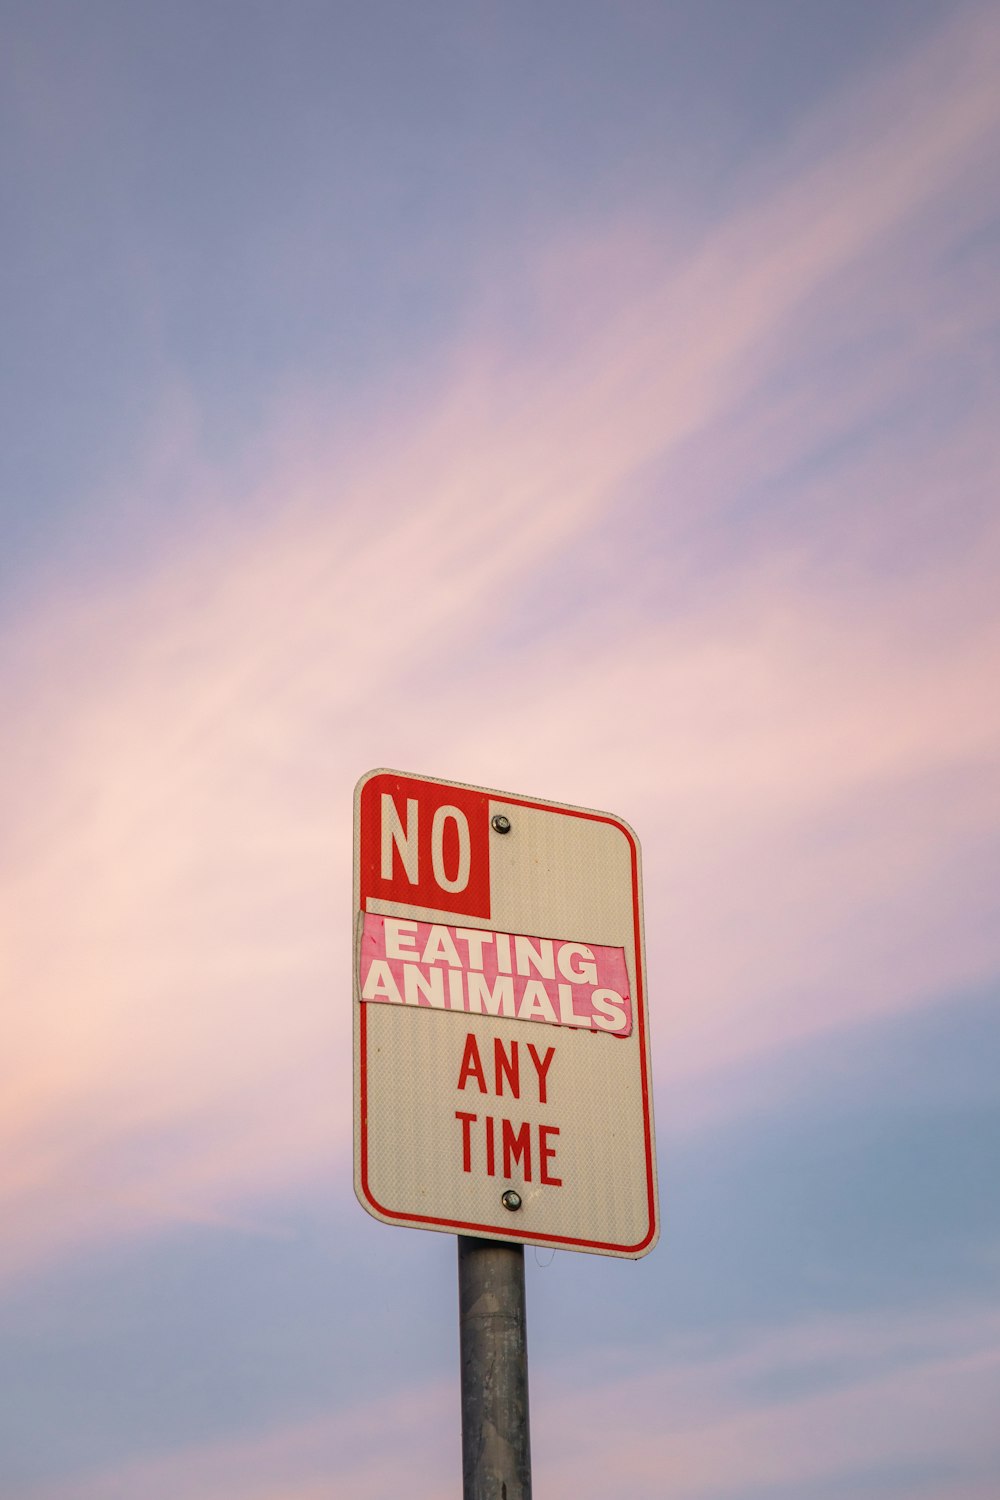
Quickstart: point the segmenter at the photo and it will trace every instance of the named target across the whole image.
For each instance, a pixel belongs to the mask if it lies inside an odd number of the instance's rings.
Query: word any
[[[555,1175],[552,1165],[556,1154],[555,1138],[561,1134],[558,1126],[525,1120],[517,1124],[507,1117],[457,1109],[454,1117],[461,1124],[463,1172],[476,1171],[510,1180],[517,1169],[520,1180],[531,1184],[537,1169],[537,1181],[542,1185],[562,1187],[562,1178]],[[485,1061],[474,1033],[466,1035],[457,1084],[458,1090],[477,1089],[484,1096],[492,1091],[496,1097],[521,1098],[523,1070],[525,1090],[536,1093],[539,1106],[548,1103],[548,1075],[557,1050],[552,1045],[542,1051],[529,1042],[526,1047],[527,1063],[522,1071],[520,1046],[516,1039],[507,1047],[499,1036],[493,1039],[492,1058]],[[487,1067],[493,1062],[488,1080]]]

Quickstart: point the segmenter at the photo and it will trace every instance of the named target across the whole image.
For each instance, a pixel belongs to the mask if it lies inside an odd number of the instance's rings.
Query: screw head
[[[501,1201],[502,1205],[508,1210],[513,1212],[519,1210],[522,1205],[522,1200],[520,1195],[514,1189],[508,1189],[502,1194]]]
[[[491,825],[496,832],[501,834],[505,834],[509,833],[511,826],[510,820],[503,814],[498,813],[491,818]]]

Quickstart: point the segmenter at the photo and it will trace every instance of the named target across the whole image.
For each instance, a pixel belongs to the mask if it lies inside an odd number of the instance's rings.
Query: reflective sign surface
[[[386,771],[362,777],[355,796],[355,1187],[365,1209],[390,1223],[632,1257],[649,1252],[658,1232],[638,841],[627,825],[612,815]]]

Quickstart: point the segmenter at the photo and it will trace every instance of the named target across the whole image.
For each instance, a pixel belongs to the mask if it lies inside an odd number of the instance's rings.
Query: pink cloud
[[[749,1487],[854,1482],[862,1485],[898,1464],[909,1471],[925,1465],[928,1477],[917,1493],[946,1500],[956,1492],[950,1479],[934,1479],[942,1470],[979,1471],[983,1480],[968,1479],[966,1494],[982,1495],[996,1449],[992,1419],[1000,1367],[996,1325],[984,1327],[978,1315],[915,1324],[886,1318],[829,1325],[814,1323],[758,1341],[733,1356],[679,1362],[623,1380],[612,1380],[569,1402],[556,1395],[547,1417],[551,1433],[572,1431],[572,1442],[556,1441],[548,1488],[555,1497],[607,1493],[609,1485],[641,1500],[677,1486],[697,1500],[741,1494]],[[768,1395],[768,1384],[778,1376],[784,1395]],[[817,1388],[816,1373],[829,1371]]]
[[[557,1499],[625,1494],[638,1500],[676,1490],[692,1500],[723,1500],[766,1485],[865,1482],[896,1467],[926,1466],[928,1479],[913,1481],[919,1500],[987,1500],[986,1478],[939,1479],[942,1470],[985,1474],[996,1451],[993,1420],[1000,1367],[1000,1332],[995,1321],[958,1309],[933,1319],[886,1316],[831,1322],[814,1320],[780,1333],[746,1338],[742,1346],[723,1354],[689,1350],[637,1371],[603,1353],[600,1368],[551,1365],[532,1379],[533,1468],[536,1486]],[[140,1493],[152,1500],[181,1493],[193,1499],[235,1492],[252,1500],[306,1500],[333,1491],[371,1499],[405,1489],[417,1500],[434,1500],[453,1493],[460,1474],[458,1380],[388,1391],[375,1400],[253,1436],[169,1453],[60,1487],[57,1500],[111,1500]]]
[[[170,1500],[180,1492],[194,1500],[221,1494],[238,1494],[246,1500],[321,1500],[334,1486],[358,1500],[377,1500],[405,1489],[429,1500],[443,1500],[454,1492],[456,1475],[462,1473],[458,1422],[442,1423],[440,1418],[454,1392],[432,1383],[418,1390],[393,1391],[388,1400],[372,1405],[356,1405],[242,1440],[224,1441],[140,1461],[59,1487],[50,1500],[117,1500],[141,1493],[153,1500]],[[385,1441],[389,1427],[394,1441]],[[43,1491],[36,1500],[49,1500]]]
[[[927,473],[883,448],[861,458],[852,480],[877,495],[875,532],[906,524],[900,494],[942,535],[941,470],[957,477],[958,538],[944,561],[922,554],[903,580],[816,567],[840,518],[702,577],[690,557],[695,537],[708,549],[745,465],[790,465],[867,403],[876,411],[903,379],[900,358],[877,361],[861,388],[824,390],[822,404],[770,394],[770,382],[822,339],[822,295],[860,278],[865,308],[896,295],[903,313],[925,296],[930,269],[911,247],[942,243],[942,204],[977,205],[971,179],[996,145],[1000,116],[992,73],[1000,32],[989,13],[966,13],[923,52],[820,121],[712,239],[655,267],[638,232],[634,262],[648,270],[613,301],[592,284],[593,258],[559,255],[567,286],[589,285],[586,321],[557,295],[533,349],[472,341],[413,410],[377,412],[353,442],[303,460],[281,434],[255,495],[234,497],[202,470],[192,480],[202,509],[147,563],[107,568],[38,593],[1,668],[9,738],[0,885],[15,922],[0,963],[12,1007],[0,1122],[8,1271],[91,1236],[159,1223],[160,1204],[210,1219],[293,1179],[342,1167],[348,1150],[350,789],[360,770],[382,762],[616,808],[640,828],[655,905],[647,910],[664,1066],[691,1073],[989,972],[1000,956],[976,910],[947,895],[951,874],[998,821],[996,536],[969,492],[996,446],[984,412],[971,410]],[[660,543],[676,557],[670,601],[656,609],[608,562],[598,596],[581,602],[560,569],[569,550],[614,521],[639,474],[656,461],[672,476]],[[503,643],[511,600],[566,597],[567,613],[527,649]],[[930,360],[977,318],[973,295],[906,346]]]

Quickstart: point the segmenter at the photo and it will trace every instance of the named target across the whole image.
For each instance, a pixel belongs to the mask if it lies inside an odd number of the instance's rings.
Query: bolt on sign
[[[638,841],[628,825],[610,814],[380,769],[362,777],[355,791],[355,1189],[364,1208],[386,1223],[634,1258],[647,1254],[659,1235]]]

